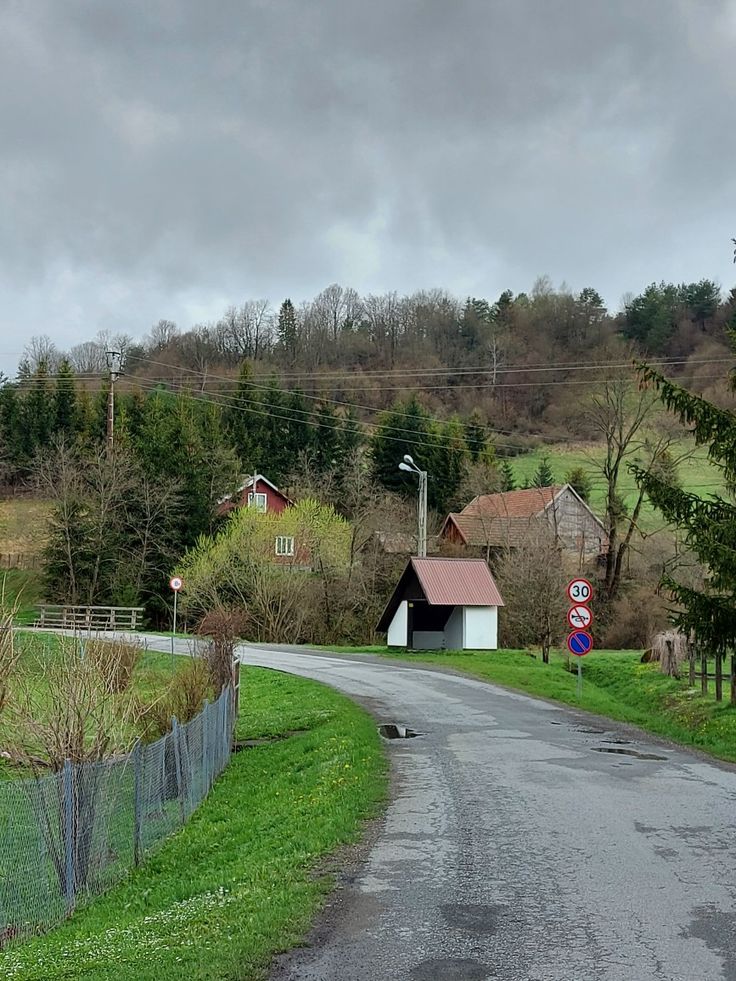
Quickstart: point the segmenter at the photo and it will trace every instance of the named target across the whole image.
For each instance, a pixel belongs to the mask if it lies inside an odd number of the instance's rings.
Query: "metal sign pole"
[[[178,590],[174,590],[173,617],[173,625],[171,641],[172,670],[174,663],[174,644],[176,631],[177,613],[177,604]]]
[[[582,659],[578,657],[577,666],[577,697],[579,701],[582,696]]]

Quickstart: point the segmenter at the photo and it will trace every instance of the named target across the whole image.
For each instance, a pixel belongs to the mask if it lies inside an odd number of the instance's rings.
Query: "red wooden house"
[[[234,494],[225,497],[218,501],[217,513],[222,516],[226,515],[236,508],[251,505],[263,513],[272,512],[281,513],[287,508],[291,506],[293,502],[272,483],[261,474],[256,474],[244,482]]]

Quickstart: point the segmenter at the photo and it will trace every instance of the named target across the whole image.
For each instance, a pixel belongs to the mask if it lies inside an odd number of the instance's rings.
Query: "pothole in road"
[[[414,738],[421,734],[403,725],[390,723],[378,726],[378,730],[381,736],[387,739],[395,739]]]
[[[667,761],[667,757],[654,754],[640,752],[636,750],[610,746],[603,747],[592,747],[593,751],[603,753],[623,755],[629,756],[643,760]]]
[[[411,970],[410,976],[413,981],[458,981],[487,981],[492,975],[489,967],[476,960],[468,958],[434,958],[422,962]]]
[[[440,910],[449,926],[478,934],[491,934],[496,932],[499,916],[503,907],[494,905],[449,903],[440,906]]]

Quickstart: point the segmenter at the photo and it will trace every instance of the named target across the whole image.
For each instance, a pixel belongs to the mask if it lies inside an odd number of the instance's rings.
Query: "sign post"
[[[173,607],[173,618],[171,642],[172,668],[173,667],[174,651],[174,644],[176,631],[177,617],[177,602],[178,592],[183,588],[183,580],[179,577],[176,576],[171,578],[169,585],[174,594]]]
[[[571,605],[567,615],[567,621],[571,631],[567,638],[567,645],[569,652],[577,658],[577,695],[579,701],[582,696],[582,658],[590,652],[594,646],[592,636],[588,630],[593,620],[593,614],[589,608],[589,604],[593,596],[593,587],[587,579],[579,578],[571,580],[567,588],[567,595]]]

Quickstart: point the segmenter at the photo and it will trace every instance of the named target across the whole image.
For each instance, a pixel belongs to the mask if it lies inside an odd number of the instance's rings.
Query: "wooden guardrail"
[[[136,630],[141,624],[144,608],[127,607],[41,604],[37,608],[38,614],[34,625],[40,627],[77,630],[88,632],[104,630]]]

